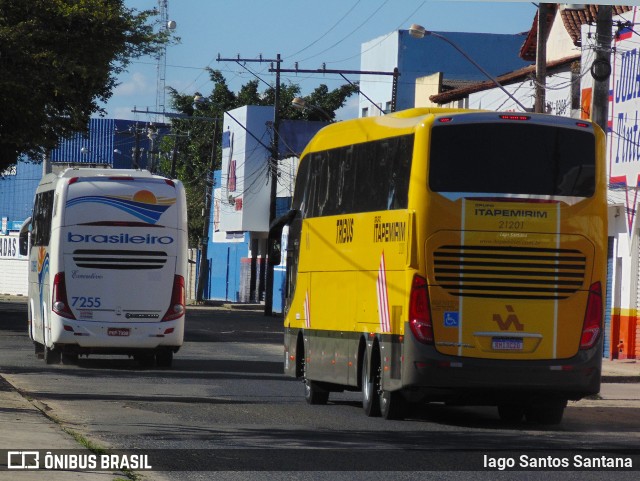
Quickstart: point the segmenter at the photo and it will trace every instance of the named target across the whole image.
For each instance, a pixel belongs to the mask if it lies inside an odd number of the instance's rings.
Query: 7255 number
[[[72,297],[72,306],[79,308],[99,308],[101,305],[101,297]]]

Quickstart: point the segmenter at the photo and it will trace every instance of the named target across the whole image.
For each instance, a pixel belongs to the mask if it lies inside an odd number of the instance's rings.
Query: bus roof
[[[589,121],[551,115],[525,112],[504,112],[470,109],[440,108],[413,108],[384,115],[347,120],[334,123],[323,128],[311,139],[300,157],[304,157],[309,152],[315,152],[384,138],[410,134],[414,132],[428,121],[433,121],[436,117],[447,116],[445,117],[465,116],[465,120],[476,122],[499,121],[507,122],[514,119],[526,119],[536,123],[548,123],[552,120],[555,124],[575,127],[577,122],[596,126]]]
[[[137,169],[107,169],[85,168],[68,168],[56,175],[60,178],[89,177],[117,177],[121,176],[141,178],[151,178],[156,177],[147,170]]]

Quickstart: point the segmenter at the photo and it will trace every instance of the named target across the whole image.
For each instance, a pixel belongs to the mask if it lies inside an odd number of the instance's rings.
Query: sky
[[[497,1],[364,0],[167,0],[168,19],[176,22],[175,34],[181,39],[179,44],[169,46],[166,51],[165,84],[184,94],[201,93],[206,96],[211,92],[212,84],[204,68],[208,67],[222,71],[231,90],[237,92],[242,85],[259,76],[261,91],[274,84],[276,75],[269,72],[269,63],[247,63],[242,66],[235,62],[217,61],[218,55],[223,58],[272,59],[281,54],[283,68],[294,68],[296,61],[300,69],[320,69],[324,63],[327,69],[358,70],[361,44],[416,23],[436,32],[471,32],[515,34],[528,31],[532,26],[536,11],[535,4],[524,1]],[[119,84],[109,102],[105,106],[108,118],[151,120],[149,114],[135,114],[133,110],[156,111],[158,67],[156,59],[147,57],[133,61],[126,72],[118,78]],[[345,83],[339,75],[303,74],[281,74],[281,82],[300,84],[303,96],[324,82],[331,90]],[[158,7],[158,0],[125,0],[126,7],[141,10]],[[354,95],[339,117],[357,117],[357,100]],[[170,97],[165,95],[166,110],[170,111]],[[348,75],[350,81],[358,81],[358,75]]]

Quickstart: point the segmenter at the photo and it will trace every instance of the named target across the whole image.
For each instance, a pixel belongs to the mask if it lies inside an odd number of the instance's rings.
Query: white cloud
[[[146,95],[154,92],[156,87],[155,83],[149,82],[145,75],[139,72],[134,72],[129,78],[114,89],[114,96],[123,96]]]

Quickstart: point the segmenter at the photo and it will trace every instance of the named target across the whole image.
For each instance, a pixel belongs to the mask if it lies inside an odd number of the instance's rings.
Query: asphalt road
[[[80,359],[78,365],[47,366],[33,355],[33,348],[24,331],[24,312],[21,305],[0,304],[0,373],[20,391],[69,428],[102,447],[149,453],[154,471],[142,473],[145,480],[255,479],[476,479],[615,480],[637,479],[640,466],[640,401],[611,402],[594,399],[571,403],[560,426],[547,428],[525,425],[510,428],[499,421],[495,408],[419,406],[406,421],[388,421],[364,416],[359,393],[333,394],[327,406],[309,406],[304,401],[302,383],[282,376],[282,321],[256,312],[196,308],[189,311],[185,346],[175,357],[172,369],[143,369],[134,361],[121,356],[99,356]],[[536,466],[525,471],[483,470],[486,460],[529,457],[560,459],[578,454],[617,456],[635,449],[636,472],[556,471],[542,473]]]

